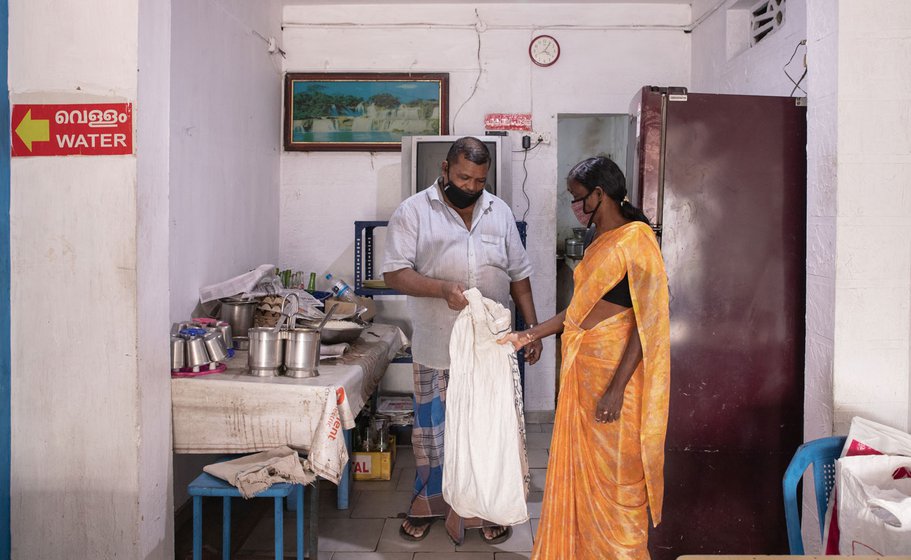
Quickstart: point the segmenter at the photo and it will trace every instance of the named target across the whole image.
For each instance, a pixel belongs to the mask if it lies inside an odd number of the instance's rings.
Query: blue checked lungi
[[[412,443],[416,466],[416,474],[413,499],[408,515],[414,517],[445,517],[446,530],[456,542],[462,543],[465,529],[478,528],[495,524],[476,518],[462,518],[443,500],[442,489],[446,395],[449,376],[449,369],[434,369],[414,362],[413,366],[414,388],[414,420],[412,434]]]

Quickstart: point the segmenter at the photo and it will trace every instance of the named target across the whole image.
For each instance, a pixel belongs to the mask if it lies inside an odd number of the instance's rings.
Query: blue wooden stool
[[[222,556],[224,560],[230,560],[231,503],[230,499],[242,497],[238,489],[224,481],[203,472],[188,485],[188,491],[193,499],[193,560],[202,560],[202,496],[223,497],[223,519]],[[276,483],[266,490],[256,495],[256,498],[271,497],[275,498],[275,523],[274,527],[275,541],[275,559],[280,560],[284,557],[283,550],[283,500],[294,493],[296,510],[297,560],[304,560],[304,485],[283,483]]]

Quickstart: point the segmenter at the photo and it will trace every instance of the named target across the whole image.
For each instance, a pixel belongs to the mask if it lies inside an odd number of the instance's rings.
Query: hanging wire
[[[790,94],[792,97],[798,88],[807,96],[807,92],[800,87],[800,84],[806,76],[807,72],[806,65],[801,76],[796,82],[792,77],[787,69],[793,60],[797,52],[801,45],[806,46],[806,40],[801,40],[796,46],[791,56],[786,64],[782,68],[785,74],[794,86]]]
[[[526,200],[526,208],[523,214],[522,221],[524,222],[530,209],[530,199],[527,194],[526,189],[526,183],[528,176],[528,171],[526,165],[528,152],[539,146],[542,143],[540,139],[535,145],[530,147],[531,148],[520,150],[524,153],[523,158],[523,167],[524,175],[521,189],[522,193]],[[518,152],[519,150],[514,150],[514,152]]]
[[[481,57],[481,27],[483,23],[480,18],[477,8],[476,7],[475,12],[478,21],[475,26],[475,29],[477,37],[477,63],[478,69],[476,78],[471,93],[460,105],[453,118],[453,134],[455,134],[457,120],[460,113],[463,108],[473,97],[477,91],[480,79],[483,71]]]

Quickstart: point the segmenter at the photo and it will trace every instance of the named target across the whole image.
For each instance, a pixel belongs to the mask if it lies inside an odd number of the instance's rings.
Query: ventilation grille
[[[783,24],[784,20],[784,10],[785,0],[763,0],[755,4],[751,9],[751,45],[755,45],[771,34]]]

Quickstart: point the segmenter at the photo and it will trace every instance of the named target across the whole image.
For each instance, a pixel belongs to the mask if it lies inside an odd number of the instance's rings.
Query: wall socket
[[[529,134],[531,137],[532,145],[539,144],[549,144],[551,141],[551,133],[547,132],[532,132]]]

